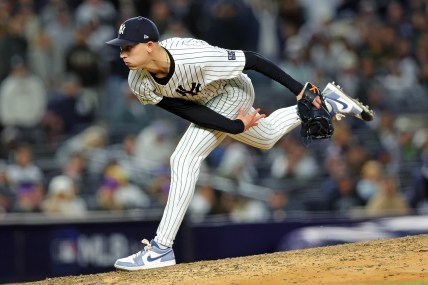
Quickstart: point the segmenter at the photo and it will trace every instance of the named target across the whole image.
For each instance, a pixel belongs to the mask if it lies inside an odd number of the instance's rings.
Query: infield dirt
[[[168,284],[203,285],[207,284],[218,285],[223,284],[246,285],[304,284],[382,284],[409,283],[428,284],[428,235],[415,235],[406,237],[308,249],[210,261],[204,261],[180,264],[171,267],[133,272],[115,271],[92,275],[85,275],[54,278],[24,284],[38,285],[59,284],[80,284],[84,285],[107,284],[120,284],[129,285],[138,284],[163,285]]]

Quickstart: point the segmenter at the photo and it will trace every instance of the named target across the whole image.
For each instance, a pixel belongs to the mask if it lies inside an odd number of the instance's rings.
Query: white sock
[[[169,247],[162,244],[158,242],[156,242],[158,245],[160,249],[165,249],[169,248]]]
[[[165,249],[170,248],[161,244],[158,244],[159,248],[161,249]]]

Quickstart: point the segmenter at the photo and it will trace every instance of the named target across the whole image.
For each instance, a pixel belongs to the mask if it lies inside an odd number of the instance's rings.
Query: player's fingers
[[[259,114],[260,108],[259,108],[255,109],[255,110],[252,115],[252,119],[255,123],[256,122],[262,118],[263,118],[267,115],[263,114]]]
[[[319,96],[316,96],[312,103],[318,110],[321,106],[321,100]]]
[[[266,115],[264,114],[259,114],[254,118],[254,122],[253,126],[257,126],[258,125],[258,121],[261,119],[266,117]]]
[[[267,117],[266,116],[265,114],[261,114],[257,116],[256,116],[254,121],[256,122],[263,118]]]
[[[255,109],[251,116],[254,118],[255,116],[256,118],[256,116],[260,110],[260,108],[256,108],[258,109]]]

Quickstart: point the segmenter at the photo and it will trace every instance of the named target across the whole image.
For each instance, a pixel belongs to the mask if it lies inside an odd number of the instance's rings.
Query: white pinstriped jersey
[[[203,104],[222,93],[226,80],[240,76],[245,76],[242,74],[245,64],[245,57],[243,51],[237,50],[229,50],[213,46],[201,40],[190,38],[171,38],[160,42],[160,45],[167,49],[173,57],[175,64],[175,69],[174,73],[166,85],[158,84],[146,69],[133,70],[129,71],[128,82],[132,91],[143,104],[157,104],[163,97],[178,98],[197,102]]]

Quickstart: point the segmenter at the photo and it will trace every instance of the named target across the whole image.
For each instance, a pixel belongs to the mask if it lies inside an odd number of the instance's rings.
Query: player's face
[[[139,44],[127,46],[121,46],[120,49],[120,56],[128,67],[130,70],[143,68],[147,60],[146,44],[142,43],[139,43]]]

